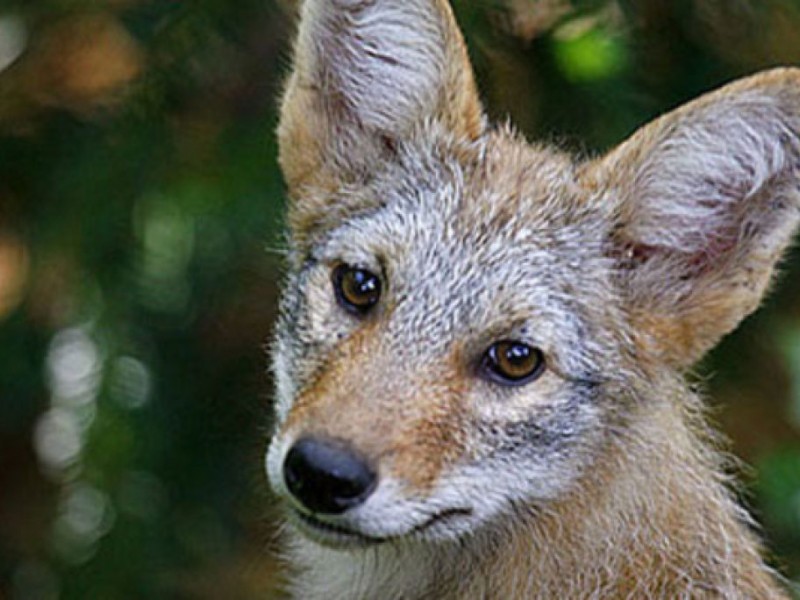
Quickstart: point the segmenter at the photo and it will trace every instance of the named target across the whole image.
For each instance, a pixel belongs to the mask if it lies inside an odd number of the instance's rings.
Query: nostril
[[[294,444],[288,453],[284,463],[284,479],[289,492],[309,510],[319,514],[339,514],[364,502],[374,489],[377,482],[377,476],[364,459],[340,442],[310,438],[303,438]]]

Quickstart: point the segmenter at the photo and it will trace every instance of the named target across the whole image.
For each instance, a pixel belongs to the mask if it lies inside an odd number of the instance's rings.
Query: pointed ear
[[[613,207],[615,224],[610,245],[638,344],[646,353],[681,369],[690,366],[757,307],[770,282],[774,268],[800,222],[800,69],[777,69],[732,83],[647,125],[606,157],[585,166],[581,178]]]
[[[279,133],[281,165],[295,204],[292,208],[293,224],[298,225],[298,216],[315,209],[313,196],[324,195],[346,183],[365,178],[378,161],[422,123],[434,120],[458,137],[473,139],[480,135],[484,126],[483,114],[463,40],[447,0],[305,0],[295,47],[294,66],[283,101]]]

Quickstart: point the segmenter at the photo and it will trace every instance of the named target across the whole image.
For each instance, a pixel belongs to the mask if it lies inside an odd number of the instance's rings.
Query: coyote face
[[[448,5],[442,0],[389,1],[306,0],[280,128],[282,166],[290,189],[290,265],[273,354],[277,386],[277,430],[266,460],[271,486],[288,502],[290,520],[304,535],[324,546],[343,548],[406,540],[444,540],[482,531],[512,514],[544,512],[586,491],[586,477],[603,471],[611,481],[621,453],[647,447],[658,414],[684,412],[681,373],[756,307],[800,216],[797,177],[800,166],[800,73],[780,69],[728,86],[652,123],[603,159],[581,162],[485,124],[462,41]]]
[[[611,279],[611,261],[603,255],[604,214],[575,183],[575,172],[569,160],[501,133],[467,146],[457,146],[443,134],[424,130],[422,139],[397,148],[384,171],[363,185],[352,186],[344,193],[366,205],[343,221],[314,234],[290,277],[275,354],[280,392],[278,411],[282,427],[268,459],[274,489],[289,496],[283,470],[289,448],[302,439],[323,440],[359,457],[375,475],[374,489],[363,501],[340,514],[314,514],[310,517],[338,530],[333,535],[315,523],[306,529],[323,543],[365,542],[413,535],[433,538],[458,534],[523,501],[551,499],[565,492],[600,450],[626,396],[608,397],[607,388],[620,377],[627,342],[618,334],[622,320]],[[365,314],[353,313],[337,295],[337,273],[344,268],[369,272],[380,282],[380,296]],[[502,343],[518,343],[517,352],[534,351],[521,382],[496,374],[486,362]],[[300,516],[307,510],[301,499],[296,506]],[[499,351],[515,352],[505,344]]]

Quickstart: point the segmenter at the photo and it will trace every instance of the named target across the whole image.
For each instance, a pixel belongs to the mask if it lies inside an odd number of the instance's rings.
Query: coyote
[[[305,0],[279,127],[280,161],[289,191],[289,268],[272,355],[277,385],[276,428],[265,462],[271,486],[287,507],[287,555],[295,569],[290,593],[301,599],[786,598],[778,577],[765,564],[752,521],[730,492],[725,459],[704,419],[702,402],[684,381],[686,371],[757,306],[800,220],[800,69],[775,69],[730,84],[650,123],[604,157],[579,160],[547,146],[529,144],[507,127],[491,127],[482,108],[461,34],[446,0]]]

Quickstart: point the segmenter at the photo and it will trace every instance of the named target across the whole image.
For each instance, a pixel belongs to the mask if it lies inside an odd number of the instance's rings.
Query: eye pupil
[[[526,361],[528,360],[531,354],[532,350],[530,347],[520,344],[511,344],[506,351],[506,360],[512,364],[518,366],[524,366]]]
[[[381,282],[379,277],[370,271],[345,265],[341,265],[334,270],[333,277],[333,283],[337,299],[340,305],[352,314],[362,315],[369,311],[380,300],[381,292]]]
[[[510,341],[502,341],[496,343],[489,348],[484,356],[482,363],[482,371],[487,378],[496,383],[507,386],[523,385],[536,379],[543,373],[545,364],[544,357],[541,351],[522,342]]]
[[[361,297],[369,297],[377,291],[377,279],[366,272],[361,270],[351,271],[351,277],[345,279],[351,286],[351,292],[354,296]]]

